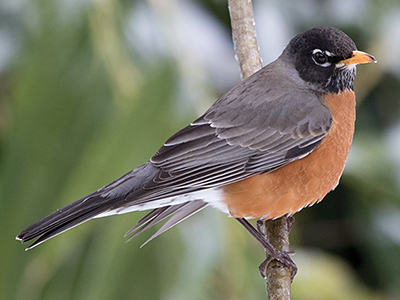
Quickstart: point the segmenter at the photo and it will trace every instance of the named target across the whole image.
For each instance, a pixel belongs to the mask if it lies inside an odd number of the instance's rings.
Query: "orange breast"
[[[326,105],[330,110],[333,119],[331,129],[318,147],[306,157],[302,158],[272,172],[260,175],[256,175],[244,180],[224,186],[224,201],[233,217],[259,218],[261,217],[266,219],[275,218],[288,214],[293,214],[304,207],[321,201],[326,194],[335,188],[343,171],[353,137],[355,117],[355,96],[353,91],[346,91],[334,96],[327,96]]]

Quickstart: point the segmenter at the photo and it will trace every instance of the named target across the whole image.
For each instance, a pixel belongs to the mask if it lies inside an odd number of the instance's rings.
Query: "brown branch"
[[[273,260],[266,266],[266,285],[269,300],[291,300],[291,269],[286,266],[279,261]],[[273,220],[268,220],[264,222],[263,230],[265,230],[265,234],[270,242],[278,251],[289,252],[289,236],[290,230],[293,225],[294,219],[293,217],[283,217]]]
[[[262,67],[256,36],[254,24],[252,3],[251,0],[229,0],[229,7],[231,22],[233,40],[242,75],[242,79],[245,79],[254,73]]]
[[[252,4],[251,0],[228,0],[230,14],[233,39],[238,60],[243,79],[245,79],[262,67],[261,61],[258,48],[255,31]],[[266,266],[266,285],[269,300],[290,300],[291,294],[291,270],[278,261],[273,260]],[[289,245],[290,219],[283,217],[276,220],[267,220],[261,228],[268,238],[270,243],[279,251],[289,251]]]

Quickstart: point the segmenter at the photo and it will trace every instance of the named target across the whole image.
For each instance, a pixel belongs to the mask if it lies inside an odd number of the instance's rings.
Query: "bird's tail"
[[[205,207],[208,204],[200,200],[187,202],[181,201],[176,203],[169,201],[166,204],[159,201],[152,201],[152,199],[141,200],[138,204],[133,200],[126,202],[127,194],[131,200],[135,193],[142,194],[142,187],[154,177],[158,170],[149,162],[128,173],[106,186],[52,213],[36,223],[28,227],[18,234],[16,239],[22,241],[22,243],[38,238],[35,242],[30,245],[26,250],[30,249],[57,235],[83,223],[95,217],[103,215],[109,215],[111,211],[118,213],[118,208],[130,207],[125,211],[143,210],[143,204],[146,204],[144,209],[154,209],[140,220],[126,235],[132,235],[131,239],[148,228],[154,225],[168,217],[172,216],[146,243],[163,232]]]
[[[61,233],[67,230],[79,225],[108,210],[111,204],[104,203],[104,199],[98,194],[93,193],[76,201],[60,209],[59,209],[35,223],[25,229],[17,235],[16,239],[22,241],[22,243],[32,240],[38,237],[39,238],[25,250],[28,250]]]

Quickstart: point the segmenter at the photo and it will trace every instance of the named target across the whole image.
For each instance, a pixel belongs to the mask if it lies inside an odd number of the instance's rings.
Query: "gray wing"
[[[172,196],[192,191],[220,186],[240,180],[258,173],[269,172],[305,156],[317,147],[330,129],[332,118],[328,108],[323,105],[323,94],[319,95],[306,90],[294,89],[287,91],[284,87],[276,89],[269,89],[267,79],[263,85],[262,76],[268,77],[268,69],[264,69],[259,73],[234,88],[217,101],[205,114],[167,140],[163,147],[150,159],[151,163],[160,170],[153,179],[144,186],[144,191],[154,197],[163,197]]]
[[[222,97],[202,116],[167,140],[163,147],[149,160],[158,170],[152,180],[148,181],[139,192],[127,196],[128,203],[141,201],[145,202],[166,197],[171,197],[208,188],[217,187],[246,178],[258,173],[269,172],[305,156],[314,150],[326,135],[331,125],[332,120],[330,112],[322,103],[322,95],[313,94],[308,91],[300,90],[289,92],[282,88],[277,92],[264,86],[258,89],[253,87],[254,81],[249,80],[241,84]],[[167,217],[172,216],[146,243],[189,216],[205,207],[207,203],[199,199],[181,204],[154,209],[135,225],[126,235],[132,234],[131,239]]]

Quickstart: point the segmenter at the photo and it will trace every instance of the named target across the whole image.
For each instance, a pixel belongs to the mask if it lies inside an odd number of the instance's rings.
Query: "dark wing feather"
[[[213,187],[217,187],[243,179],[258,173],[262,173],[271,171],[303,157],[315,149],[326,135],[330,128],[332,120],[331,115],[327,107],[323,105],[324,94],[317,94],[301,88],[288,90],[283,86],[279,88],[280,83],[268,83],[268,76],[269,68],[262,69],[256,78],[250,78],[230,91],[221,98],[201,117],[171,137],[151,159],[152,164],[161,170],[156,178],[145,185],[145,190],[150,194],[156,193],[162,197]],[[263,76],[265,80],[265,87],[261,86]],[[268,89],[268,85],[273,85],[278,88]]]
[[[200,200],[196,200],[194,201],[188,202],[177,205],[165,207],[158,208],[153,210],[142,218],[141,220],[124,235],[127,236],[131,235],[128,240],[129,241],[147,229],[160,222],[169,216],[171,218],[154,234],[140,247],[142,247],[156,237],[192,215],[196,213],[206,207],[207,203]]]

